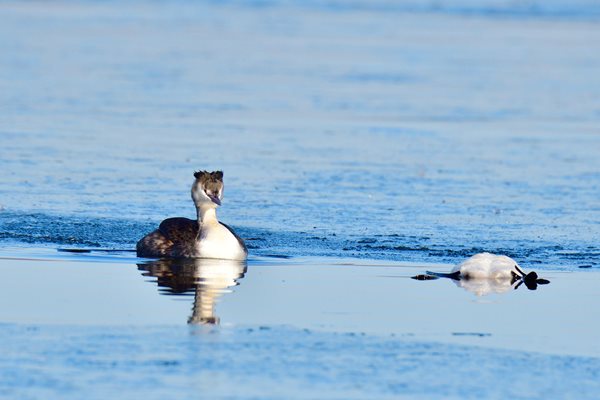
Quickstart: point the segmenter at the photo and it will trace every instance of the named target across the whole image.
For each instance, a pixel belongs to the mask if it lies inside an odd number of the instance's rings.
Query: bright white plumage
[[[435,279],[442,277],[451,279],[460,287],[479,296],[485,295],[491,293],[502,293],[507,291],[512,288],[516,289],[523,284],[530,290],[535,290],[538,284],[546,284],[550,282],[544,279],[539,279],[536,273],[532,271],[526,275],[514,259],[504,255],[497,255],[487,252],[474,255],[453,268],[450,273],[440,273],[427,271],[427,275],[418,275],[412,278],[419,280],[424,280]]]
[[[483,279],[512,280],[515,274],[520,277],[519,267],[516,261],[509,257],[504,255],[497,255],[486,252],[474,255],[456,266],[452,269],[452,273],[460,272],[460,279]]]

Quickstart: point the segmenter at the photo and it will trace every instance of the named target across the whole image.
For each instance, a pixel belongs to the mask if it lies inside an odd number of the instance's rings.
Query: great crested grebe
[[[192,186],[191,193],[197,212],[197,221],[185,218],[170,218],[162,221],[158,229],[148,234],[137,243],[136,249],[139,257],[208,258],[238,260],[245,260],[247,256],[247,249],[242,239],[228,226],[217,221],[216,208],[221,205],[221,200],[223,196],[223,171],[210,172],[204,171],[194,172],[195,180]]]
[[[466,289],[479,295],[483,295],[492,292],[501,293],[511,288],[516,283],[513,289],[517,289],[523,283],[528,289],[533,290],[537,289],[538,284],[549,284],[548,280],[538,278],[537,273],[532,271],[526,274],[524,273],[515,260],[507,256],[484,252],[475,255],[467,259],[453,268],[450,273],[440,273],[427,271],[425,275],[418,275],[412,278],[419,280],[424,280],[435,279],[441,277],[450,278]]]

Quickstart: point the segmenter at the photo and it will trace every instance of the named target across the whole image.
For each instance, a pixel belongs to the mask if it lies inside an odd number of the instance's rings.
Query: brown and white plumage
[[[243,260],[247,258],[247,249],[242,239],[228,226],[218,221],[216,215],[216,209],[221,203],[223,192],[223,173],[219,171],[211,172],[201,171],[194,174],[196,179],[192,186],[192,195],[197,211],[197,220],[193,220],[179,217],[166,219],[159,225],[158,229],[148,234],[137,243],[137,255],[141,257],[172,257],[195,258],[213,258]]]

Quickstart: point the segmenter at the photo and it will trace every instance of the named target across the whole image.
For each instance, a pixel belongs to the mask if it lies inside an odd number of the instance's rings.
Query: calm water
[[[46,249],[5,248],[0,256],[0,305],[0,342],[0,394],[8,398],[104,398],[118,393],[120,398],[161,398],[165,396],[262,399],[293,398],[359,399],[372,398],[595,398],[600,388],[600,346],[598,342],[598,272],[544,271],[551,283],[533,292],[524,288],[478,297],[446,280],[420,282],[409,278],[425,269],[447,270],[448,266],[322,258],[295,258],[291,260],[252,257],[247,264],[212,260],[147,262],[124,253],[108,256],[98,253],[65,254]]]
[[[0,307],[0,398],[107,398],[119,387],[125,397],[205,393],[214,398],[374,398],[497,398],[594,397],[598,392],[598,275],[600,264],[600,7],[596,1],[507,1],[365,2],[290,1],[166,2],[0,2],[0,267],[3,278]],[[226,194],[218,216],[244,236],[252,253],[248,264],[227,269],[184,265],[150,264],[127,253],[63,253],[56,248],[133,249],[136,241],[166,216],[195,216],[189,194],[194,169],[224,169]],[[467,256],[483,250],[507,254],[553,282],[535,292],[520,290],[479,298],[447,281],[417,282],[408,278],[429,268],[444,271]],[[220,329],[189,330],[186,321],[221,321]],[[520,385],[502,385],[518,377]],[[70,380],[74,370],[82,379]]]
[[[552,282],[533,291],[523,286],[498,286],[487,289],[473,284],[461,287],[449,279],[422,282],[410,278],[429,269],[446,272],[451,266],[429,264],[425,265],[363,260],[308,257],[285,260],[273,258],[251,258],[247,264],[223,260],[142,260],[126,254],[111,256],[96,253],[62,254],[47,250],[27,251],[20,249],[5,249],[0,255],[0,273],[4,277],[0,292],[0,304],[15,304],[0,310],[0,321],[13,324],[131,326],[170,325],[180,327],[186,324],[218,323],[227,328],[243,326],[290,326],[301,329],[386,336],[395,335],[408,339],[465,344],[542,353],[600,357],[597,322],[600,313],[597,309],[600,274],[595,271],[576,273],[554,270],[541,273]],[[37,295],[23,295],[23,282],[29,292]]]

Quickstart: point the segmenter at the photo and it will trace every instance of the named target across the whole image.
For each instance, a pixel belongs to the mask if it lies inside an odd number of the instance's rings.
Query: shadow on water
[[[136,264],[144,276],[155,277],[160,293],[171,296],[194,295],[194,301],[191,315],[188,319],[188,324],[196,325],[203,324],[218,325],[220,320],[215,311],[216,302],[225,293],[231,292],[231,288],[239,285],[238,281],[244,277],[247,270],[247,263],[238,261],[213,259],[162,259],[154,261]]]

